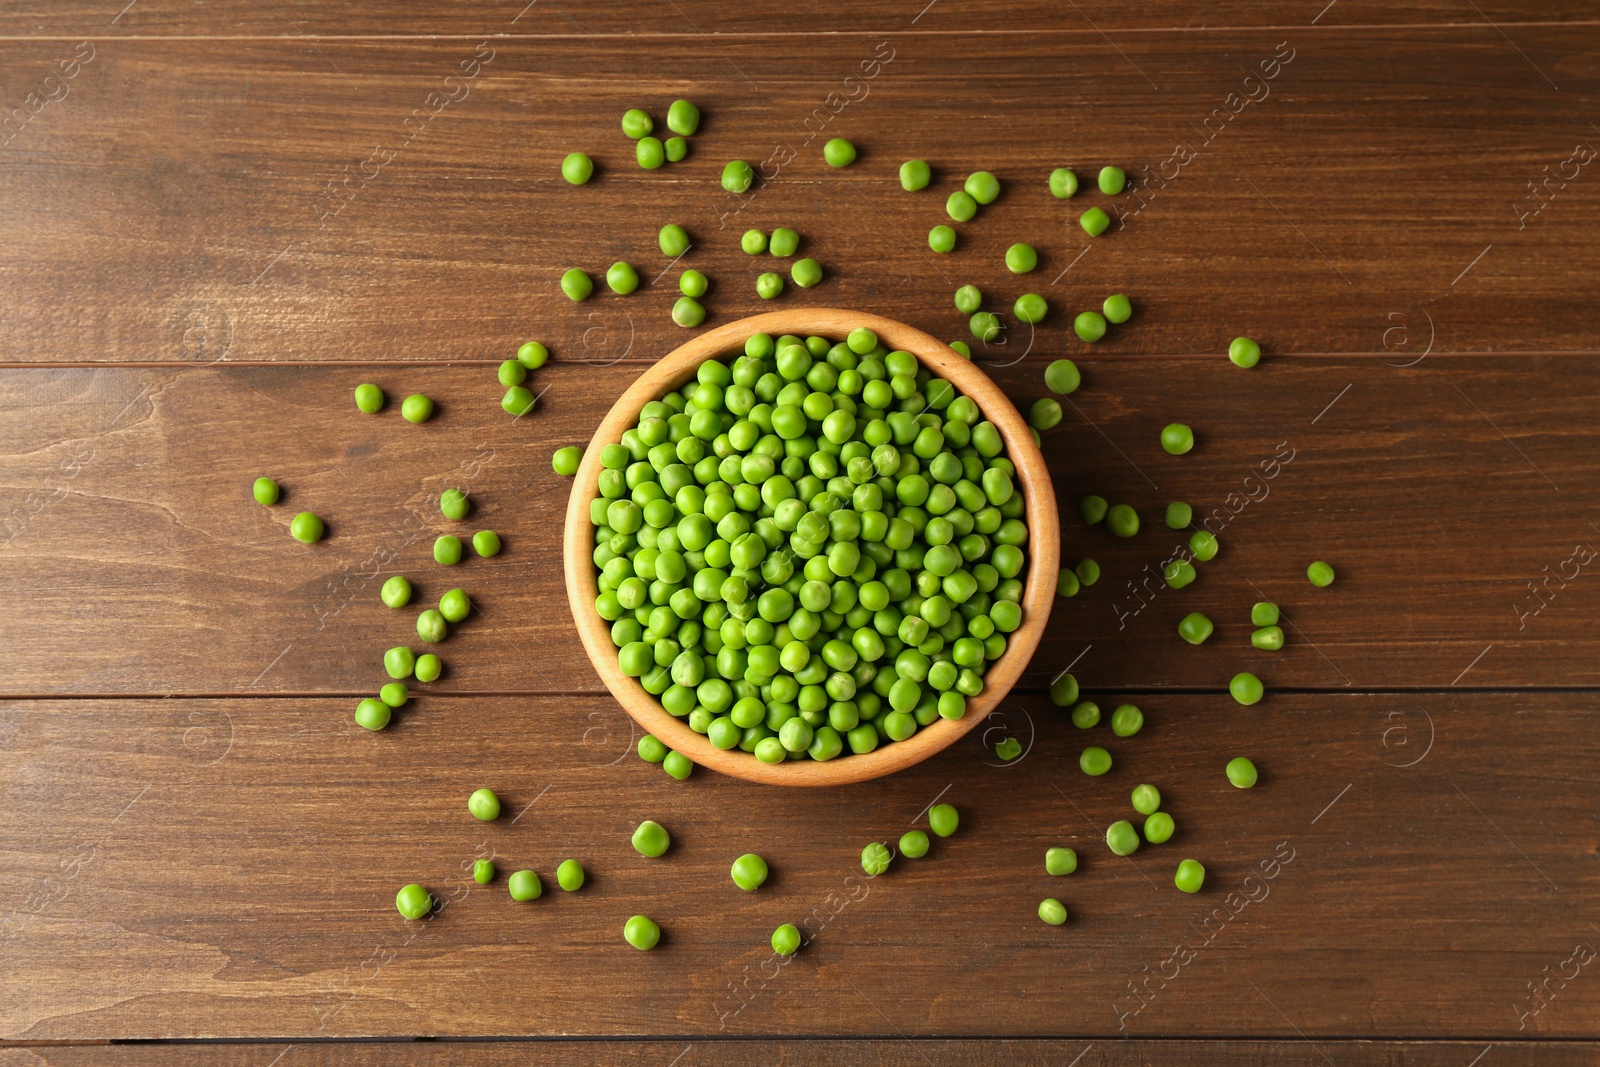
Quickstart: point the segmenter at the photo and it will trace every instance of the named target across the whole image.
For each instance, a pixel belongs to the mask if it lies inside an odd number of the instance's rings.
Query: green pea
[[[1178,623],[1178,633],[1183,640],[1192,645],[1200,645],[1211,636],[1214,630],[1213,624],[1209,618],[1200,612],[1191,612]]]
[[[524,902],[540,898],[543,889],[542,882],[535,871],[524,869],[512,873],[507,880],[508,893],[514,901]]]
[[[1163,569],[1163,577],[1169,587],[1176,589],[1183,588],[1195,581],[1197,577],[1197,570],[1186,560],[1176,559],[1167,564]]]
[[[1087,558],[1078,562],[1074,569],[1082,585],[1086,587],[1094,585],[1100,578],[1101,570],[1097,562],[1091,558]]]
[[[950,348],[967,360],[971,360],[972,356],[970,346],[966,342],[957,340],[948,342]]]
[[[1045,860],[1046,873],[1052,876],[1063,876],[1073,873],[1077,868],[1077,855],[1073,849],[1062,847],[1052,847],[1047,849]]]
[[[388,705],[377,699],[367,698],[359,702],[355,711],[355,722],[364,728],[373,731],[383,730],[390,721],[392,712]]]
[[[1104,337],[1106,330],[1106,321],[1098,312],[1090,311],[1085,311],[1078,314],[1074,320],[1074,331],[1080,339],[1088,343],[1096,343]]]
[[[677,99],[669,107],[666,120],[669,130],[685,138],[696,134],[701,118],[700,111],[696,105],[685,99]]]
[[[959,222],[968,222],[976,215],[978,206],[973,197],[964,191],[955,191],[947,198],[946,209],[948,216],[953,220]]]
[[[1074,725],[1080,729],[1089,729],[1098,724],[1101,718],[1101,711],[1097,703],[1090,701],[1083,701],[1074,706],[1070,714],[1070,718]]]
[[[742,160],[733,160],[726,164],[722,173],[721,180],[722,187],[728,192],[738,195],[748,191],[754,180],[754,172],[748,163]]]
[[[564,179],[569,183],[575,185],[582,185],[587,183],[594,174],[594,164],[589,156],[580,152],[572,152],[565,157],[561,165],[561,172]]]
[[[793,924],[785,923],[776,928],[771,937],[770,943],[775,954],[782,956],[792,956],[798,951],[802,943],[801,933]]]
[[[322,519],[313,513],[309,512],[303,512],[298,514],[291,520],[290,527],[291,536],[296,540],[306,544],[316,543],[322,539],[325,533],[325,525]]]
[[[1108,504],[1104,497],[1097,495],[1089,495],[1080,499],[1079,504],[1080,513],[1087,525],[1094,525],[1099,523],[1108,516]]]
[[[469,502],[466,494],[458,489],[452,488],[442,491],[440,498],[440,511],[445,518],[454,521],[459,521],[465,517],[469,509]]]
[[[704,307],[693,298],[688,296],[681,296],[674,305],[671,315],[673,322],[681,327],[692,328],[701,324],[704,320],[706,313]]]
[[[436,643],[444,640],[447,635],[447,628],[444,618],[437,610],[429,609],[422,612],[417,619],[417,631],[420,638],[424,641],[430,643]]]
[[[956,234],[952,227],[940,224],[931,228],[928,237],[928,243],[931,250],[937,253],[948,253],[953,251],[956,245]]]
[[[384,405],[385,397],[381,388],[374,384],[364,383],[357,386],[354,391],[354,399],[358,410],[370,414],[378,412]]]
[[[1322,561],[1315,561],[1309,565],[1306,572],[1308,579],[1315,587],[1324,588],[1332,584],[1335,578],[1335,572],[1331,565]]]
[[[386,580],[380,590],[380,598],[385,605],[391,608],[400,608],[408,604],[412,595],[412,587],[408,580],[402,576],[396,575]]]
[[[511,359],[502,362],[497,371],[497,377],[501,385],[508,387],[521,384],[527,377],[527,369],[517,359]]]
[[[690,269],[683,272],[680,276],[679,282],[680,290],[686,296],[697,298],[704,296],[709,289],[709,281],[703,273],[697,270]]]
[[[1107,845],[1114,854],[1121,856],[1127,856],[1138,850],[1140,843],[1139,834],[1128,820],[1117,820],[1108,827],[1105,837]]]
[[[1252,646],[1258,649],[1274,651],[1282,649],[1284,643],[1284,634],[1281,628],[1274,626],[1257,629],[1253,632],[1251,638]]]
[[[1253,674],[1246,672],[1241,672],[1233,677],[1229,684],[1230,693],[1239,704],[1247,706],[1255,704],[1263,698],[1265,690],[1262,682]]]
[[[995,175],[987,171],[977,171],[967,176],[962,189],[979,205],[988,205],[996,199],[1000,192],[1000,184]]]
[[[688,757],[677,751],[669,751],[663,759],[662,764],[664,771],[670,776],[679,781],[685,780],[691,776],[695,765]]]
[[[665,853],[670,845],[670,836],[664,827],[652,820],[644,820],[633,832],[631,840],[633,847],[642,855],[652,858],[659,857]]]
[[[675,136],[667,139],[663,142],[666,162],[680,162],[688,155],[688,143],[684,138]]]
[[[448,623],[458,623],[464,620],[470,613],[472,606],[470,600],[463,590],[457,588],[448,591],[440,598],[439,607],[440,614]]]
[[[499,817],[501,810],[501,804],[497,794],[490,788],[480,788],[473,792],[468,799],[468,810],[476,818],[482,821],[492,821]]]
[[[1004,257],[1007,268],[1013,273],[1019,274],[1032,272],[1037,266],[1038,260],[1037,254],[1033,247],[1024,243],[1018,243],[1009,247]]]
[[[622,116],[621,123],[622,132],[631,139],[636,140],[651,133],[653,129],[653,121],[649,115],[641,109],[634,108],[626,111]]]
[[[1252,606],[1250,618],[1253,625],[1260,627],[1268,627],[1276,625],[1280,620],[1280,611],[1276,604],[1269,602],[1257,602]]]
[[[1081,583],[1075,570],[1064,568],[1059,573],[1057,587],[1058,595],[1064,597],[1074,597],[1080,592]]]
[[[1062,411],[1058,402],[1049,397],[1042,397],[1034,402],[1029,411],[1028,422],[1034,428],[1041,431],[1052,429],[1061,421]]]
[[[1082,228],[1092,237],[1097,237],[1104,233],[1109,226],[1111,221],[1109,216],[1100,207],[1091,207],[1082,214],[1079,221]]]
[[[857,154],[855,147],[848,141],[841,138],[834,138],[826,142],[823,151],[824,158],[828,165],[837,168],[846,167],[855,161]]]
[[[1014,304],[1013,311],[1019,321],[1032,324],[1042,321],[1048,313],[1048,303],[1041,295],[1034,293],[1028,293],[1018,297]]]
[[[254,498],[258,503],[264,506],[272,506],[278,502],[280,495],[279,485],[272,478],[262,477],[255,480],[252,490]]]
[[[956,808],[949,804],[938,804],[930,808],[927,814],[930,827],[934,833],[942,838],[947,838],[955,832],[959,824],[959,814]]]
[[[931,170],[928,164],[922,160],[909,160],[901,165],[899,172],[900,183],[905,191],[919,191],[926,188],[931,180]]]
[[[1161,844],[1171,839],[1175,829],[1174,822],[1170,814],[1158,811],[1147,817],[1143,826],[1143,833],[1146,841],[1153,844]]]
[[[412,676],[415,669],[415,655],[410,647],[402,646],[397,646],[387,650],[384,654],[383,661],[385,669],[391,678],[401,680]]]
[[[1085,774],[1092,776],[1102,776],[1112,768],[1112,759],[1110,753],[1102,747],[1091,746],[1084,749],[1080,754],[1079,760],[1080,768]]]
[[[475,882],[481,885],[487,884],[493,880],[496,872],[496,868],[493,862],[487,859],[479,859],[473,863],[473,875]]]
[[[1110,722],[1113,733],[1120,737],[1129,737],[1135,735],[1141,730],[1144,723],[1144,717],[1142,711],[1137,706],[1130,704],[1125,704],[1118,707],[1113,711]]]
[[[629,295],[637,289],[639,282],[639,277],[635,268],[625,261],[617,261],[606,271],[606,283],[611,290],[620,295]],[[507,385],[520,384],[517,382],[501,382]]]
[[[1258,773],[1256,767],[1250,759],[1243,757],[1236,757],[1228,762],[1225,769],[1226,775],[1231,784],[1238,788],[1244,789],[1253,787],[1258,782]]]
[[[1165,513],[1165,523],[1169,529],[1180,530],[1189,527],[1192,522],[1192,508],[1185,502],[1172,502],[1167,505]]]
[[[1200,561],[1208,561],[1215,557],[1219,548],[1218,539],[1208,531],[1202,530],[1196,532],[1189,538],[1189,547],[1195,558]]]
[[[911,830],[902,835],[898,844],[898,850],[900,854],[909,858],[922,858],[928,853],[930,846],[930,841],[926,833],[920,830]]]
[[[1140,528],[1140,520],[1138,514],[1131,506],[1123,504],[1117,504],[1109,507],[1105,516],[1108,529],[1116,536],[1126,538],[1135,536]]]
[[[558,866],[556,874],[557,883],[562,890],[568,892],[575,892],[584,885],[586,878],[586,872],[580,863],[573,859],[565,859]]]
[[[1074,675],[1063,672],[1052,681],[1049,691],[1052,703],[1058,707],[1066,707],[1071,705],[1077,700],[1079,693],[1079,685]]]
[[[1148,816],[1160,809],[1161,796],[1158,788],[1148,784],[1140,784],[1133,789],[1131,796],[1131,803],[1134,809],[1141,814]]]
[[[782,276],[773,272],[764,272],[757,277],[756,284],[757,295],[762,299],[772,299],[781,294],[785,284]]]
[[[641,914],[632,916],[625,922],[623,934],[628,944],[641,951],[647,951],[654,948],[659,942],[661,935],[660,927],[648,917]]]
[[[1055,898],[1045,898],[1038,907],[1038,914],[1040,919],[1047,924],[1054,926],[1064,925],[1068,918],[1068,913],[1064,904]]]
[[[593,290],[593,282],[587,273],[578,268],[570,268],[562,276],[560,280],[560,288],[569,299],[575,302],[581,301],[589,297]]]
[[[547,347],[538,341],[529,341],[520,346],[517,353],[517,360],[530,370],[542,367],[547,360],[549,355]]]
[[[870,876],[876,876],[884,873],[889,867],[891,855],[887,846],[880,842],[871,842],[863,848],[861,856],[861,865],[864,872]]]
[[[379,693],[379,699],[389,707],[398,709],[406,704],[409,698],[409,694],[406,686],[399,682],[392,682],[381,687]]]
[[[963,314],[970,315],[979,309],[983,299],[981,291],[975,286],[969,284],[959,287],[954,294],[954,304],[957,310]]]
[[[433,554],[436,561],[443,565],[456,565],[461,561],[463,547],[459,538],[452,535],[444,535],[435,540]]]
[[[1250,338],[1241,336],[1233,340],[1230,344],[1228,352],[1228,359],[1236,366],[1247,369],[1256,366],[1260,359],[1261,351],[1259,344]]]
[[[805,258],[794,263],[791,269],[791,278],[795,284],[803,288],[808,288],[817,284],[822,280],[823,274],[820,264],[813,258]]]
[[[397,908],[404,918],[411,920],[421,919],[431,913],[434,903],[431,893],[421,885],[413,883],[402,887],[397,894],[396,901]]]
[[[493,557],[501,551],[501,541],[497,533],[491,530],[483,530],[475,533],[472,538],[472,543],[474,550],[478,556],[485,558]]]
[[[1194,435],[1192,429],[1187,425],[1179,423],[1172,423],[1163,428],[1160,435],[1161,446],[1168,453],[1174,455],[1182,455],[1187,453],[1194,447]]]
[[[1102,309],[1104,317],[1111,324],[1121,324],[1126,322],[1131,318],[1132,310],[1131,303],[1128,297],[1122,294],[1116,294],[1105,298]]]
[[[1198,862],[1192,859],[1185,859],[1179,865],[1175,874],[1175,884],[1178,889],[1189,894],[1197,893],[1203,887],[1205,875],[1205,868]]]
[[[438,656],[430,653],[417,657],[415,668],[415,679],[421,682],[428,683],[438,680],[442,672],[442,663]]]
[[[571,477],[575,475],[583,457],[583,450],[576,446],[568,446],[557,449],[552,455],[552,466],[556,474],[565,477]]]
[[[419,394],[412,394],[403,399],[401,406],[401,414],[405,420],[414,424],[420,424],[427,421],[432,416],[434,409],[433,401],[425,395]]]
[[[684,228],[677,224],[669,224],[662,227],[658,236],[658,244],[663,254],[674,259],[680,257],[688,251],[691,246],[690,238]]]
[[[1098,184],[1100,191],[1106,195],[1116,195],[1121,193],[1126,186],[1126,175],[1122,169],[1114,166],[1106,166],[1101,169],[1098,176]]]
[[[1054,169],[1049,176],[1048,183],[1051,194],[1058,199],[1070,198],[1076,195],[1079,187],[1079,182],[1075,172],[1068,168],[1063,168]]]
[[[730,873],[733,881],[742,890],[753,891],[759,888],[768,878],[768,865],[762,857],[753,853],[747,853],[738,857],[732,864]]]
[[[979,340],[986,343],[998,337],[1002,330],[998,317],[991,312],[981,311],[971,316],[969,320],[969,329],[973,336]]]
[[[748,255],[758,255],[767,251],[769,242],[766,234],[758,229],[752,229],[745,232],[741,238],[741,248]]]

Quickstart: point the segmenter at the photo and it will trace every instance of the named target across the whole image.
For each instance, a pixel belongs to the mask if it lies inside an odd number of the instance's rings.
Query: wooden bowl
[[[994,383],[976,366],[930,335],[899,322],[871,314],[828,308],[806,308],[765,313],[736,321],[698,335],[647,369],[617,401],[596,431],[577,472],[568,507],[564,540],[566,586],[574,620],[587,652],[602,680],[621,705],[643,728],[696,763],[742,779],[779,785],[820,786],[859,782],[896,772],[941,751],[978,726],[1006,695],[1028,663],[1043,633],[1054,600],[1059,564],[1059,523],[1053,488],[1040,451],[1022,417]],[[594,566],[590,502],[596,496],[602,446],[615,442],[636,420],[640,407],[691,380],[701,362],[740,350],[751,334],[845,337],[854,327],[870,327],[888,347],[912,352],[929,370],[972,398],[1000,432],[1024,494],[1029,531],[1022,625],[1010,636],[1005,654],[987,667],[982,694],[970,699],[961,720],[939,719],[904,741],[886,744],[865,755],[844,754],[829,761],[795,760],[768,766],[740,749],[721,751],[668,712],[635,679],[621,673],[607,622],[596,613],[597,573]]]

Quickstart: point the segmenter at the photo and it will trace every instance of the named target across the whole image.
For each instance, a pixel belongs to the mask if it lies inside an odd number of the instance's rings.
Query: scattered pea
[[[266,477],[259,477],[253,484],[252,490],[254,499],[261,505],[270,507],[278,502],[280,495],[280,487],[273,479]]]
[[[863,847],[861,858],[861,865],[864,872],[869,876],[875,876],[883,874],[889,867],[891,855],[886,845],[880,842],[872,842]]]
[[[1181,559],[1174,559],[1163,568],[1163,576],[1166,583],[1170,588],[1177,589],[1183,588],[1195,581],[1197,577],[1197,571],[1189,561]]]
[[[1253,632],[1251,638],[1252,646],[1258,649],[1274,651],[1279,650],[1283,647],[1285,639],[1283,631],[1280,627],[1271,626],[1258,629]]]
[[[995,175],[987,171],[978,171],[969,175],[964,182],[964,190],[978,205],[988,205],[996,199],[1000,192],[1000,184]]]
[[[391,682],[381,687],[379,693],[379,699],[389,707],[397,709],[404,706],[409,698],[408,688],[400,682]]]
[[[442,672],[442,663],[438,656],[428,653],[417,657],[415,668],[415,677],[419,682],[428,683],[435,681],[439,678]]]
[[[669,107],[666,120],[669,130],[685,138],[696,134],[701,118],[700,109],[687,99],[677,99]]]
[[[1228,359],[1235,365],[1242,368],[1252,368],[1259,362],[1261,351],[1259,344],[1248,337],[1241,336],[1233,340],[1230,344],[1228,352]]]
[[[670,845],[670,836],[664,827],[652,820],[644,820],[633,832],[631,840],[633,847],[642,855],[654,859],[664,854]]]
[[[773,272],[764,272],[757,277],[756,284],[757,295],[762,299],[772,299],[781,294],[785,283],[781,275]]]
[[[1229,684],[1230,693],[1239,704],[1247,706],[1255,704],[1263,698],[1265,692],[1263,683],[1253,674],[1246,672],[1241,672],[1233,677]]]
[[[1038,430],[1043,431],[1051,429],[1058,425],[1062,417],[1062,410],[1059,403],[1051,397],[1040,397],[1030,408],[1028,419],[1028,424]]]
[[[1127,856],[1138,850],[1140,843],[1139,834],[1128,820],[1117,820],[1108,827],[1105,837],[1107,845],[1114,854],[1121,856]]]
[[[445,518],[454,521],[458,521],[464,518],[468,512],[470,505],[466,494],[459,489],[451,488],[443,491],[440,497],[440,511]]]
[[[1225,769],[1226,775],[1231,784],[1238,788],[1245,789],[1253,787],[1258,782],[1258,771],[1250,759],[1243,757],[1236,757],[1228,762]]]
[[[402,680],[413,675],[416,662],[413,650],[405,646],[397,646],[389,649],[384,653],[383,662],[386,672],[391,678]]]
[[[747,853],[738,857],[731,866],[731,878],[740,889],[747,891],[753,891],[759,888],[768,878],[768,866],[762,857],[753,853]]]
[[[396,906],[402,916],[409,920],[422,919],[433,910],[434,901],[430,892],[419,884],[414,883],[405,886],[397,893]]]
[[[674,305],[671,315],[673,322],[681,327],[692,328],[701,324],[704,320],[706,313],[704,308],[700,303],[690,296],[681,296]]]
[[[919,191],[926,188],[931,180],[931,170],[928,164],[922,160],[909,160],[901,165],[899,172],[900,181],[903,189],[907,191]]]
[[[1106,330],[1106,321],[1098,312],[1090,311],[1085,311],[1078,314],[1074,320],[1074,331],[1080,339],[1088,343],[1096,343],[1104,337]]]
[[[1068,915],[1066,907],[1058,900],[1054,898],[1047,898],[1039,904],[1038,913],[1040,919],[1047,924],[1054,926],[1061,926],[1067,921]]]
[[[1200,561],[1208,561],[1215,557],[1219,549],[1219,542],[1215,535],[1205,530],[1198,530],[1189,538],[1189,547],[1195,558]]]
[[[1121,324],[1126,322],[1131,318],[1132,308],[1129,298],[1123,294],[1116,294],[1107,297],[1103,303],[1102,311],[1105,318],[1111,324]]]
[[[380,590],[380,598],[385,605],[391,608],[397,609],[408,604],[412,595],[412,587],[408,580],[402,576],[396,575],[386,580]]]
[[[437,610],[429,609],[422,612],[417,618],[417,631],[420,638],[424,641],[430,643],[437,643],[444,640],[447,635],[447,626],[442,616]]]
[[[583,457],[583,450],[576,446],[568,446],[557,449],[552,456],[552,467],[557,474],[563,477],[571,477],[575,475]]]
[[[1158,811],[1150,815],[1145,821],[1143,827],[1143,833],[1146,841],[1153,844],[1160,844],[1170,840],[1175,830],[1175,824],[1170,814]]]
[[[501,385],[507,387],[519,385],[527,378],[527,368],[519,361],[515,359],[508,359],[501,363],[497,371],[497,377]]]
[[[514,901],[524,902],[539,898],[543,889],[542,882],[535,871],[524,869],[512,873],[507,880],[508,893]]]
[[[995,314],[985,311],[981,311],[972,315],[969,320],[969,329],[973,336],[980,341],[986,343],[998,337],[1002,329],[998,318]]]
[[[1179,865],[1175,874],[1175,884],[1177,888],[1186,893],[1192,894],[1197,892],[1202,888],[1206,872],[1204,866],[1192,859],[1185,859]]]
[[[1086,587],[1094,585],[1100,578],[1101,570],[1097,562],[1090,557],[1079,561],[1075,569],[1082,585]]]
[[[1037,253],[1033,247],[1024,243],[1019,243],[1011,245],[1005,254],[1005,261],[1007,268],[1013,273],[1020,274],[1032,272],[1037,266],[1038,260]]]
[[[1165,451],[1173,455],[1184,455],[1194,447],[1194,435],[1192,430],[1187,424],[1173,423],[1163,427],[1160,436],[1160,442]]]
[[[645,915],[634,915],[624,923],[624,939],[633,947],[642,951],[653,949],[659,942],[661,934],[660,926]]]
[[[950,348],[967,360],[971,360],[972,355],[970,346],[966,341],[955,341],[947,342]]]
[[[631,139],[637,140],[651,133],[653,129],[653,121],[647,113],[637,108],[633,108],[626,111],[622,116],[621,123],[622,132]]]
[[[1079,694],[1079,685],[1074,675],[1064,672],[1052,681],[1049,689],[1049,693],[1052,704],[1058,707],[1069,707],[1077,701]]]
[[[448,623],[458,623],[464,620],[470,613],[472,605],[467,595],[463,590],[456,588],[448,591],[440,598],[439,607],[440,614]]]
[[[930,827],[934,833],[942,838],[947,838],[955,832],[959,824],[959,814],[956,808],[949,804],[938,804],[930,808],[927,814]]]
[[[1192,645],[1200,645],[1211,636],[1214,631],[1213,623],[1208,617],[1199,612],[1191,612],[1178,623],[1178,633],[1183,640]]]
[[[1120,737],[1129,737],[1135,735],[1142,729],[1144,722],[1143,712],[1136,705],[1125,704],[1116,708],[1112,714],[1110,722],[1113,733]]]
[[[1092,776],[1100,776],[1105,774],[1112,768],[1112,757],[1106,749],[1098,746],[1091,746],[1084,749],[1080,754],[1079,760],[1080,768],[1085,774]]]
[[[473,875],[475,882],[481,885],[487,884],[493,880],[496,872],[496,868],[493,862],[487,859],[477,859],[473,865]]]
[[[593,282],[586,272],[578,268],[570,268],[562,276],[559,283],[562,291],[569,299],[575,302],[581,301],[589,297],[593,290]]]
[[[658,236],[658,244],[663,254],[675,259],[686,253],[691,246],[690,238],[684,228],[677,224],[669,224],[662,227]]]
[[[1089,525],[1096,525],[1105,519],[1108,513],[1108,504],[1104,497],[1097,495],[1088,495],[1079,500],[1079,511],[1085,522]]]
[[[1047,874],[1054,876],[1063,876],[1073,873],[1077,868],[1077,855],[1073,849],[1062,847],[1049,847],[1046,852],[1045,865]]]
[[[367,414],[375,413],[383,407],[385,399],[384,393],[376,384],[364,383],[357,386],[354,391],[354,398],[357,409]]]
[[[309,544],[316,543],[323,538],[325,531],[325,525],[322,519],[313,513],[309,512],[303,512],[298,514],[291,520],[290,527],[291,536],[302,543]]]
[[[674,750],[667,753],[662,762],[663,769],[670,776],[679,781],[685,780],[691,776],[694,768],[693,761],[683,754]]]
[[[1013,310],[1016,317],[1019,321],[1032,324],[1042,321],[1048,313],[1048,303],[1041,295],[1034,293],[1028,293],[1018,297],[1014,304]]]
[[[1074,171],[1068,168],[1062,167],[1052,171],[1048,179],[1048,183],[1051,194],[1058,199],[1066,199],[1075,196],[1079,187],[1079,181]]]
[[[1109,530],[1118,537],[1129,538],[1135,536],[1140,528],[1140,519],[1135,509],[1125,504],[1117,504],[1110,506],[1106,513],[1106,523]]]
[[[495,556],[501,551],[501,540],[496,532],[491,530],[477,531],[473,536],[472,543],[474,550],[479,557],[488,558]]]
[[[966,315],[970,315],[978,311],[982,303],[982,291],[976,286],[967,283],[956,290],[953,297],[954,305],[959,312]]]
[[[617,261],[606,271],[606,283],[611,290],[620,295],[629,295],[637,289],[639,282],[639,277],[635,268],[625,261]],[[502,382],[507,385],[520,384],[517,382]]]
[[[946,208],[948,216],[953,220],[959,222],[968,222],[976,215],[978,205],[971,195],[961,190],[953,192],[947,199]]]
[[[754,256],[767,251],[768,247],[768,237],[764,232],[758,229],[752,229],[745,232],[741,238],[741,248],[746,254]]]
[[[825,161],[831,166],[837,168],[845,167],[853,163],[857,155],[856,149],[852,143],[841,138],[832,138],[825,145],[823,151]]]
[[[1126,185],[1126,175],[1122,169],[1114,166],[1106,166],[1101,169],[1098,176],[1098,185],[1101,192],[1107,195],[1116,195],[1121,193]]]
[[[680,162],[688,155],[688,142],[682,136],[675,136],[664,140],[663,145],[666,162]]]
[[[686,296],[697,298],[704,296],[709,289],[709,281],[703,273],[697,270],[691,269],[685,271],[680,275],[679,282],[680,291]]]
[[[1335,578],[1335,572],[1331,565],[1322,561],[1315,561],[1308,566],[1306,573],[1309,581],[1316,587],[1323,588],[1332,584]]]
[[[1074,706],[1070,714],[1071,721],[1078,729],[1090,729],[1097,725],[1101,718],[1101,710],[1096,702],[1090,701],[1083,701]]]
[[[401,410],[402,417],[407,421],[417,425],[427,421],[432,416],[434,409],[434,402],[424,394],[413,394],[408,396],[402,401]]]
[[[1075,570],[1064,568],[1058,574],[1057,594],[1062,597],[1074,597],[1080,592],[1081,582]]]
[[[1271,602],[1257,602],[1252,606],[1250,618],[1253,625],[1260,627],[1275,626],[1280,620],[1280,611],[1277,605]]]
[[[937,225],[929,230],[928,243],[930,248],[937,253],[948,253],[954,250],[956,243],[956,233],[952,228],[946,225]]]
[[[459,564],[462,556],[463,547],[459,538],[452,535],[445,535],[436,539],[434,546],[433,553],[436,562],[447,566]]]
[[[530,370],[541,368],[550,356],[547,347],[538,341],[529,341],[520,346],[517,353],[517,360]]]
[[[1139,814],[1150,816],[1160,809],[1161,796],[1158,788],[1149,784],[1140,784],[1132,791],[1130,800],[1133,807]]]
[[[1075,363],[1069,359],[1058,359],[1049,364],[1044,375],[1046,385],[1053,392],[1059,395],[1069,395],[1077,390],[1081,384],[1081,374]]]
[[[927,834],[920,830],[910,830],[900,837],[898,850],[900,854],[909,858],[922,858],[928,853],[930,846],[930,841]]]
[[[814,258],[806,258],[798,261],[791,267],[791,277],[795,284],[803,288],[808,288],[817,284],[822,280],[823,272],[819,263]]]
[[[1109,226],[1111,221],[1109,216],[1100,207],[1091,207],[1083,213],[1080,219],[1080,225],[1091,237],[1097,237],[1104,233]]]
[[[584,185],[593,177],[594,169],[593,160],[583,152],[574,152],[567,155],[562,162],[561,171],[563,178],[569,183],[575,185]]]
[[[774,952],[781,956],[793,956],[801,946],[801,934],[793,924],[785,923],[776,928],[771,937],[771,946]]]
[[[376,731],[384,729],[390,721],[392,712],[388,705],[375,698],[367,698],[358,703],[355,713],[355,722],[367,730]]]
[[[1187,528],[1192,522],[1192,507],[1185,502],[1172,502],[1167,505],[1165,516],[1165,523],[1169,529],[1180,530]]]
[[[496,793],[487,787],[478,789],[469,796],[468,805],[469,812],[476,818],[482,821],[494,821],[501,812],[501,803]]]
[[[742,194],[749,190],[754,180],[754,172],[748,163],[742,160],[733,160],[725,165],[721,179],[721,184],[726,191],[737,195]]]
[[[568,892],[573,892],[579,889],[584,885],[586,878],[586,872],[580,863],[573,859],[565,859],[558,866],[556,875],[557,883],[562,890]]]

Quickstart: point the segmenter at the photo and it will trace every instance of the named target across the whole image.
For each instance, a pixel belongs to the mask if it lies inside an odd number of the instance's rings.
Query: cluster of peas
[[[801,237],[795,230],[779,227],[769,235],[758,229],[747,230],[741,237],[741,250],[752,256],[769,253],[775,257],[788,258],[797,254]],[[807,289],[821,280],[822,270],[816,260],[808,257],[796,261],[791,268],[791,276],[797,285]],[[773,299],[782,293],[784,286],[783,276],[775,272],[764,272],[758,276],[755,284],[757,295],[763,299]]]
[[[890,351],[865,327],[838,344],[821,337],[753,335],[735,360],[703,362],[695,382],[643,407],[638,424],[602,452],[603,469],[590,517],[596,528],[597,614],[609,621],[620,668],[720,750],[739,748],[768,763],[869,753],[883,743],[904,740],[941,717],[959,719],[1022,620],[1024,505],[999,433],[972,401],[927,372],[909,352]]]
[[[669,106],[666,124],[673,135],[664,141],[654,136],[654,121],[646,111],[636,108],[627,110],[621,118],[621,128],[624,135],[635,141],[636,161],[641,168],[649,170],[661,168],[665,163],[682,161],[688,154],[688,138],[698,130],[701,116],[698,107],[688,100],[678,99]],[[572,185],[585,185],[594,175],[594,161],[584,152],[572,152],[564,158],[561,167],[562,177]]]

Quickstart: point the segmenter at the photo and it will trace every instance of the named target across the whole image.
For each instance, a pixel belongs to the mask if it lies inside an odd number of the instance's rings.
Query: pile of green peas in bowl
[[[1024,499],[1000,434],[974,401],[928,371],[909,351],[889,351],[870,328],[857,328],[843,340],[756,333],[737,352],[699,364],[695,380],[643,406],[634,425],[602,450],[597,496],[590,504],[600,617],[608,621],[619,668],[718,750],[740,749],[766,764],[867,753],[905,739],[942,718],[959,719],[1023,620]]]

